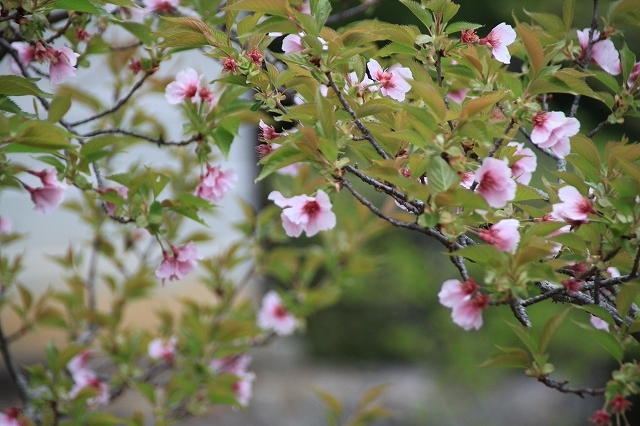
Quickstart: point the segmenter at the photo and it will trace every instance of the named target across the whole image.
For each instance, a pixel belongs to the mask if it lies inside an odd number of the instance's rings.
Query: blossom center
[[[275,307],[274,312],[274,316],[278,318],[279,319],[284,319],[288,314],[287,310],[283,307],[283,306],[279,305]]]
[[[307,201],[304,205],[302,209],[305,214],[312,217],[318,214],[320,210],[320,206],[317,201],[313,200],[314,201]]]
[[[546,113],[541,111],[538,111],[532,118],[532,122],[534,126],[539,126],[543,125],[546,119]]]
[[[395,85],[392,81],[394,75],[390,72],[384,71],[378,71],[377,75],[377,79],[381,84],[383,88],[387,89],[391,89],[395,87]]]

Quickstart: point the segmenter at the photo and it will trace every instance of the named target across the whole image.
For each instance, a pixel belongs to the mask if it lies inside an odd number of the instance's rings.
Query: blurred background
[[[484,314],[485,325],[478,331],[466,332],[451,322],[449,309],[441,307],[436,298],[443,280],[457,277],[456,270],[441,253],[441,247],[423,236],[388,227],[367,244],[362,253],[371,259],[370,271],[344,285],[340,302],[310,317],[305,332],[290,338],[281,338],[268,347],[256,349],[251,369],[256,375],[253,398],[247,410],[219,409],[206,419],[184,421],[185,426],[203,424],[259,426],[323,426],[326,407],[313,390],[317,388],[330,392],[345,404],[345,413],[355,410],[361,395],[373,385],[390,384],[381,401],[394,412],[392,417],[375,424],[404,426],[425,425],[585,425],[590,414],[602,405],[602,398],[581,398],[551,390],[517,370],[477,367],[494,352],[493,342],[502,346],[521,346],[505,322],[514,322],[508,308],[493,308]],[[62,254],[70,245],[91,237],[88,230],[77,225],[75,216],[60,209],[46,219],[33,213],[31,203],[25,193],[3,193],[0,199],[0,215],[11,218],[16,232],[28,232],[28,238],[10,249],[15,253],[26,253],[27,268],[21,280],[30,287],[58,286],[60,272],[45,254]],[[241,140],[234,142],[229,160],[220,162],[237,170],[240,180],[233,194],[228,194],[216,219],[214,243],[197,245],[203,255],[214,255],[237,236],[229,224],[241,215],[238,198],[249,202],[257,208],[264,204],[273,182],[254,186],[256,130],[248,125]],[[555,378],[571,380],[571,386],[601,386],[616,362],[602,347],[585,343],[577,325],[568,320],[552,344],[550,362],[556,366]],[[461,7],[455,19],[485,24],[478,32],[482,36],[500,22],[513,23],[512,13],[524,22],[529,20],[524,11],[562,13],[562,0],[458,0]],[[364,16],[392,22],[418,24],[409,11],[396,0],[386,0]],[[172,307],[172,301],[181,294],[197,295],[196,273],[181,282],[171,282],[158,289],[154,303]],[[46,332],[22,340],[15,346],[21,365],[41,361],[42,341],[61,337]],[[178,122],[180,111],[167,105],[160,93],[150,96],[145,109],[161,123]],[[590,129],[605,118],[608,112],[585,98],[578,119]],[[626,133],[632,142],[637,140],[638,121],[631,119],[621,126],[597,136],[598,144]],[[0,367],[0,410],[18,403],[4,367]],[[91,87],[98,96],[109,96],[108,82],[96,83],[96,77],[81,69],[75,82]],[[211,80],[219,74],[212,61],[191,55],[188,64]],[[592,1],[579,0],[573,26],[586,29],[590,21]],[[349,194],[340,194],[335,204],[339,221],[354,213]],[[153,322],[156,305],[137,310],[130,324],[140,326]],[[561,311],[563,307],[547,304],[531,308],[531,319],[548,318],[553,310]],[[637,54],[637,31],[621,27],[630,48]],[[256,285],[251,297],[258,301],[262,292],[273,284],[268,279]],[[163,68],[163,75],[172,76],[186,66],[182,61]],[[566,109],[570,98],[559,96],[553,99],[552,109]],[[335,12],[357,5],[357,1],[333,1]],[[130,398],[121,398],[113,410],[126,410],[125,404],[139,404]],[[569,318],[583,323],[588,320],[586,313],[572,312]],[[181,138],[181,128],[167,126],[168,137]],[[143,161],[171,162],[176,160],[161,154]],[[532,184],[540,182],[540,170],[553,168],[539,158],[539,171]],[[71,111],[79,119],[83,111]],[[612,2],[600,1],[604,9]],[[376,201],[376,193],[366,194]],[[130,155],[142,155],[134,149]],[[479,278],[482,271],[472,271]],[[7,72],[3,62],[0,71]]]

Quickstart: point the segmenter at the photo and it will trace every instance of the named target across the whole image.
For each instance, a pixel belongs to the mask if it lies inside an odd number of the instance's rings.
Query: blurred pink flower
[[[469,89],[465,88],[462,88],[458,89],[454,89],[449,91],[446,96],[447,97],[459,105],[462,104],[469,90]]]
[[[7,218],[3,216],[0,216],[0,235],[2,235],[11,232],[12,228],[12,222]]]
[[[177,342],[177,338],[175,336],[171,336],[166,342],[160,338],[153,339],[148,346],[148,353],[149,357],[155,360],[164,359],[167,363],[172,364],[174,361],[175,355]]]
[[[47,49],[51,49],[49,69],[50,83],[53,84],[60,84],[67,78],[75,75],[77,59],[80,55],[74,52],[70,49],[66,47],[62,47],[58,50],[50,47]]]
[[[586,197],[582,196],[576,188],[572,186],[564,186],[558,190],[558,196],[563,203],[557,203],[552,206],[552,211],[551,216],[556,219],[576,223],[588,223],[588,214],[597,212],[593,208],[591,200]]]
[[[522,156],[518,159],[510,166],[513,175],[515,178],[516,182],[527,185],[531,182],[532,174],[537,169],[537,158],[534,152],[529,148],[525,148],[523,143],[511,142],[507,145],[517,147],[514,156]]]
[[[638,77],[640,74],[640,62],[636,62],[633,66],[632,70],[628,78],[627,83],[628,88],[632,88],[635,84],[637,90]]]
[[[488,305],[488,295],[476,294],[474,297],[459,304],[453,307],[451,315],[454,323],[455,323],[467,331],[473,328],[477,330],[483,325],[482,312]]]
[[[201,78],[194,69],[189,67],[177,73],[175,81],[168,84],[165,91],[165,97],[168,103],[174,105],[182,103],[187,99],[191,99],[191,102],[196,102],[197,97],[201,88]]]
[[[503,219],[493,225],[487,230],[481,230],[479,235],[482,240],[494,246],[500,250],[515,254],[520,239],[520,235],[518,231],[519,221],[515,219]]]
[[[155,273],[157,277],[162,279],[163,283],[165,279],[173,280],[176,279],[181,279],[193,270],[197,264],[196,260],[202,259],[202,256],[198,255],[196,248],[192,241],[178,248],[171,246],[173,256],[166,252],[163,252],[164,259],[163,260]]]
[[[309,0],[303,0],[303,1],[300,5],[295,7],[298,11],[302,13],[311,15],[311,11],[310,2]]]
[[[247,368],[251,361],[251,356],[244,354],[213,359],[209,364],[209,369],[216,373],[227,373],[234,374],[239,376],[247,373],[248,372]]]
[[[475,179],[478,183],[477,189],[491,207],[499,208],[505,206],[507,202],[514,199],[517,187],[516,183],[512,178],[512,173],[506,162],[490,157],[484,160],[482,165],[475,171]]]
[[[594,425],[595,426],[610,426],[611,424],[611,420],[610,415],[605,408],[594,412],[592,416],[591,415],[590,420]]]
[[[88,361],[91,356],[91,352],[88,350],[84,350],[72,358],[67,364],[67,368],[73,377],[87,370],[88,370]]]
[[[485,45],[490,48],[495,59],[505,64],[509,64],[511,57],[507,47],[515,41],[516,33],[511,26],[503,22],[498,25],[491,30],[487,37],[477,40],[479,44]]]
[[[411,80],[413,77],[409,68],[395,65],[384,71],[375,59],[370,59],[367,66],[373,80],[380,83],[379,89],[382,94],[399,101],[404,101],[405,95],[411,88],[410,84],[405,80]]]
[[[99,379],[95,372],[86,369],[73,376],[75,383],[69,393],[69,397],[73,399],[80,393],[80,391],[88,387],[96,388],[97,395],[87,400],[87,406],[92,409],[107,405],[110,399],[109,388],[107,383]]]
[[[548,148],[555,153],[558,157],[563,158],[570,153],[570,142],[569,138],[577,134],[580,128],[580,123],[575,117],[566,117],[563,112],[547,112],[539,111],[532,118],[533,128],[531,134],[531,141],[541,148]]]
[[[200,89],[199,88],[198,94],[203,103],[204,102],[208,103],[211,108],[215,103],[215,96],[211,91],[209,86],[205,84],[204,83]]]
[[[310,237],[323,230],[329,230],[336,226],[336,215],[331,211],[332,206],[328,196],[323,190],[318,190],[316,197],[302,195],[286,198],[278,191],[274,191],[269,194],[268,199],[274,201],[275,204],[284,209],[281,215],[283,228],[288,236],[293,237],[299,237],[303,231]]]
[[[612,75],[618,75],[621,71],[621,65],[618,52],[610,39],[600,40],[600,32],[594,29],[593,36],[594,42],[592,46],[591,55],[591,60],[606,72]],[[581,31],[579,29],[577,32],[579,42],[582,49],[578,59],[583,60],[585,57],[588,44],[590,28],[587,28]]]
[[[0,426],[25,426],[27,421],[22,420],[18,420],[22,413],[22,409],[11,407],[6,410],[6,413],[0,413]]]
[[[236,399],[240,405],[244,407],[248,406],[250,400],[252,395],[252,388],[253,382],[255,378],[255,374],[251,372],[244,374],[240,376],[240,380],[233,383],[232,388],[236,396]]]
[[[29,192],[34,205],[34,210],[40,213],[46,214],[52,212],[62,202],[64,195],[64,189],[59,187],[49,186],[34,188],[23,184],[23,187]]]
[[[590,321],[594,328],[601,330],[609,331],[609,323],[603,320],[596,316],[592,315],[590,317]]]
[[[617,267],[609,267],[607,269],[606,267],[606,272],[609,274],[611,278],[615,278],[620,277],[621,274],[620,273]]]
[[[467,189],[470,189],[475,179],[475,173],[470,171],[467,172],[463,172],[459,171],[458,174],[461,178],[461,180],[460,185]]]
[[[272,330],[280,336],[289,335],[293,333],[297,326],[296,318],[290,313],[284,305],[279,295],[274,291],[270,291],[262,298],[262,305],[258,313],[257,326],[264,330]]]
[[[171,13],[179,6],[180,0],[145,0],[144,3],[146,7],[147,12]]]
[[[305,50],[305,46],[302,44],[302,40],[300,36],[301,35],[291,34],[285,37],[282,41],[282,49],[284,53],[291,53]]]
[[[211,201],[216,203],[221,201],[227,192],[234,187],[237,180],[237,175],[233,169],[222,170],[220,165],[213,166],[213,167],[207,164],[207,171],[205,175],[201,176],[201,180],[194,193],[197,196],[206,200]]]
[[[447,307],[452,308],[469,300],[471,297],[479,288],[473,279],[470,278],[466,281],[462,282],[456,279],[446,280],[443,284],[439,294],[438,292],[439,301],[442,305]]]
[[[270,141],[277,138],[281,137],[284,133],[278,133],[273,126],[268,125],[264,123],[261,118],[259,125],[260,130],[258,135],[258,139],[263,142]]]

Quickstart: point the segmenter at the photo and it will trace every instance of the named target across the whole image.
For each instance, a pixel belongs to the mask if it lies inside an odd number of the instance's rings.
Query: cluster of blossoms
[[[28,170],[29,174],[39,177],[43,186],[35,188],[21,182],[22,186],[28,191],[34,204],[34,210],[40,213],[49,213],[55,209],[62,202],[66,185],[57,179],[57,172],[55,168],[36,171]]]
[[[69,393],[70,398],[75,398],[84,388],[91,388],[95,389],[96,395],[87,400],[88,407],[94,409],[108,404],[110,397],[108,384],[104,381],[100,380],[96,373],[87,367],[88,361],[91,356],[90,351],[86,350],[71,359],[66,366],[74,381],[74,385]]]
[[[231,374],[238,377],[238,381],[233,383],[232,388],[237,400],[238,404],[245,407],[247,406],[252,395],[252,388],[255,378],[255,374],[247,370],[248,366],[251,361],[251,357],[245,354],[215,359],[210,362],[208,368],[215,374]]]
[[[45,47],[40,41],[34,45],[24,42],[14,42],[10,45],[18,52],[19,59],[23,66],[27,66],[32,62],[44,63],[49,62],[49,78],[51,84],[60,84],[67,78],[75,75],[77,59],[80,55],[67,47],[57,49],[50,45]],[[10,64],[12,72],[17,74],[21,74],[21,69],[15,61],[11,59]]]
[[[203,103],[207,103],[211,108],[215,102],[215,97],[208,85],[202,82],[204,76],[199,74],[192,68],[187,68],[177,73],[175,81],[168,84],[165,90],[165,97],[168,103],[174,105],[180,104],[188,100],[193,103],[197,102],[199,98]]]
[[[331,209],[332,207],[329,197],[323,190],[318,190],[315,197],[304,195],[300,195],[289,198],[284,197],[279,191],[274,191],[269,194],[268,199],[273,201],[278,206],[284,208],[281,214],[282,224],[287,235],[291,237],[299,237],[303,231],[310,237],[321,231],[334,228],[336,224],[336,217]]]
[[[151,359],[158,360],[163,360],[169,364],[174,364],[177,343],[177,339],[174,335],[166,341],[160,338],[153,339],[148,346],[148,354]]]
[[[479,287],[472,278],[462,282],[456,279],[447,280],[443,284],[441,290],[438,294],[439,300],[442,305],[447,307],[452,308],[452,321],[467,331],[473,328],[478,329],[483,325],[482,312],[488,305],[488,295],[479,294]]]
[[[233,169],[223,170],[220,165],[214,166],[207,164],[207,170],[205,174],[201,176],[200,181],[195,190],[194,195],[209,201],[216,202],[220,202],[228,191],[234,187],[238,177]]]
[[[166,279],[172,280],[176,279],[178,280],[182,278],[193,270],[197,264],[197,260],[203,258],[197,252],[196,248],[192,241],[187,244],[177,248],[171,245],[172,254],[165,251],[163,253],[164,258],[156,272],[156,276],[161,279],[162,279],[163,284]]]

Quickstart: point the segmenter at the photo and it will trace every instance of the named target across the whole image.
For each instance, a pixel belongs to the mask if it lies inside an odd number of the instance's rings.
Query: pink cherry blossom
[[[295,7],[300,13],[308,14],[311,15],[311,10],[310,1],[308,0],[303,0],[303,1],[300,5]]]
[[[529,184],[532,177],[532,173],[537,169],[537,158],[534,152],[529,148],[525,148],[523,143],[511,142],[507,145],[517,147],[514,156],[522,156],[518,159],[510,166],[513,175],[518,183],[525,185]]]
[[[452,308],[469,300],[471,297],[479,288],[473,279],[470,278],[466,281],[462,282],[456,279],[446,280],[443,284],[439,294],[438,292],[439,301],[442,305],[447,307]]]
[[[67,364],[67,368],[71,374],[74,378],[76,375],[80,374],[88,369],[88,361],[91,356],[91,352],[88,350],[84,350],[72,358]]]
[[[207,171],[205,175],[201,176],[201,180],[194,193],[198,197],[214,202],[220,202],[228,191],[234,187],[237,180],[237,175],[233,169],[222,170],[220,165],[213,166],[213,167],[207,164]]]
[[[606,72],[612,75],[618,75],[621,71],[621,65],[618,52],[610,39],[600,40],[600,32],[594,29],[593,36],[594,42],[592,46],[591,55],[591,60]],[[589,35],[590,28],[587,28],[581,31],[579,29],[577,32],[579,42],[582,49],[578,59],[582,60],[585,58],[588,45]]]
[[[206,102],[212,108],[215,103],[215,96],[211,91],[211,90],[208,86],[203,84],[203,86],[199,89],[198,94],[202,102]]]
[[[259,125],[260,130],[258,135],[258,139],[263,142],[270,141],[279,137],[283,136],[283,133],[278,133],[273,126],[270,126],[264,123],[261,118]]]
[[[59,187],[49,186],[34,188],[23,184],[23,187],[29,192],[34,205],[34,210],[40,213],[46,214],[52,212],[62,202],[64,195],[64,189]]]
[[[586,197],[582,196],[576,188],[572,186],[564,186],[558,190],[558,196],[562,202],[553,205],[551,216],[557,220],[564,220],[575,224],[586,223],[588,222],[588,214],[597,212],[593,208],[592,202]]]
[[[95,388],[97,395],[87,400],[87,404],[89,408],[94,409],[108,404],[110,397],[108,384],[98,378],[98,377],[93,371],[85,369],[73,376],[75,383],[69,393],[70,398],[74,398],[84,389],[88,387]]]
[[[180,0],[146,0],[144,1],[146,8],[147,12],[152,13],[150,12],[167,13],[171,13],[179,6]]]
[[[160,338],[153,339],[148,346],[148,353],[149,357],[155,360],[164,360],[171,365],[174,361],[176,349],[177,342],[177,338],[173,336],[166,341]]]
[[[500,250],[515,254],[520,239],[520,235],[518,231],[519,221],[515,219],[503,219],[493,225],[487,230],[481,230],[479,235],[482,240],[494,246]]]
[[[601,330],[609,331],[609,323],[603,320],[596,316],[592,315],[590,317],[590,321],[594,328]]]
[[[469,90],[469,89],[465,88],[462,88],[458,89],[454,89],[449,91],[446,96],[447,97],[459,105],[462,104]]]
[[[607,267],[605,271],[609,274],[611,278],[616,278],[621,276],[620,272],[619,272],[618,268],[614,267]]]
[[[0,216],[0,235],[6,234],[11,232],[12,228],[12,222],[7,218],[3,216]]]
[[[289,335],[293,333],[297,326],[296,318],[290,313],[284,305],[279,295],[274,291],[270,291],[262,298],[262,305],[258,313],[257,326],[264,330],[272,330],[280,336]]]
[[[285,37],[282,41],[282,49],[284,53],[291,53],[305,50],[305,46],[302,43],[301,35],[291,34]]]
[[[163,252],[164,259],[156,271],[156,276],[162,279],[163,283],[165,279],[173,280],[176,279],[181,279],[193,270],[197,264],[196,260],[202,259],[202,256],[198,255],[196,248],[192,241],[178,248],[171,246],[172,254],[165,252]]]
[[[374,91],[378,89],[378,88],[374,81],[369,78],[366,74],[363,77],[362,81],[359,81],[356,72],[352,72],[347,75],[347,80],[351,87],[353,87],[355,90],[354,96],[364,99],[365,95]]]
[[[49,47],[52,51],[50,55],[49,74],[51,84],[60,84],[67,78],[75,75],[77,59],[80,55],[74,52],[70,49],[66,47],[62,47],[58,50]]]
[[[413,79],[412,74],[409,68],[395,65],[384,71],[375,59],[370,59],[367,66],[372,79],[379,83],[379,89],[382,94],[399,101],[404,101],[405,95],[411,88],[410,84],[406,81]]]
[[[640,74],[640,62],[636,62],[633,66],[632,70],[629,76],[627,81],[627,85],[630,89],[634,87],[634,85],[637,90],[638,81],[638,77]]]
[[[489,206],[497,208],[504,207],[508,201],[515,199],[517,184],[512,178],[512,173],[506,162],[490,157],[485,159],[481,167],[476,170],[475,179],[478,183],[477,190],[486,200]]]
[[[540,111],[532,117],[533,128],[531,134],[531,141],[541,148],[548,148],[560,158],[563,158],[570,153],[570,142],[569,138],[577,134],[580,128],[580,123],[575,117],[566,117],[563,112],[546,112]]]
[[[467,189],[470,189],[475,179],[475,173],[470,171],[467,172],[463,172],[459,171],[458,174],[461,178],[461,180],[460,185]]]
[[[209,369],[216,373],[228,373],[240,376],[247,373],[248,366],[252,359],[250,355],[244,354],[239,355],[213,359],[209,364]]]
[[[22,413],[22,409],[11,407],[7,409],[6,413],[0,413],[0,426],[23,426],[27,423],[23,420],[18,420]]]
[[[478,40],[478,43],[485,45],[490,48],[495,59],[505,64],[509,64],[511,57],[507,47],[515,41],[516,37],[516,33],[511,26],[503,22],[498,25],[491,30],[487,37]]]
[[[252,388],[255,377],[254,373],[249,372],[240,376],[240,380],[233,383],[232,388],[236,396],[236,399],[240,405],[244,407],[248,406],[250,399],[252,395]]]
[[[455,323],[467,331],[473,328],[477,330],[483,325],[482,312],[488,305],[488,295],[484,295],[476,294],[476,296],[453,307],[451,315],[454,323]]]
[[[17,51],[19,58],[20,63],[25,66],[28,66],[30,62],[34,61],[36,52],[35,47],[25,42],[11,42],[11,47]],[[9,57],[9,66],[11,71],[15,74],[21,74],[22,71],[16,62],[13,57]]]
[[[310,237],[323,230],[329,230],[336,226],[336,217],[331,209],[332,205],[328,196],[324,191],[318,190],[316,197],[302,195],[286,198],[278,191],[274,191],[269,194],[268,199],[274,201],[275,204],[284,209],[281,215],[283,227],[287,235],[291,237],[299,237],[303,231]]]
[[[191,102],[196,102],[197,97],[201,88],[201,78],[194,69],[189,67],[177,73],[176,80],[168,84],[165,91],[165,97],[168,103],[174,105],[182,103],[187,99],[191,100]]]

